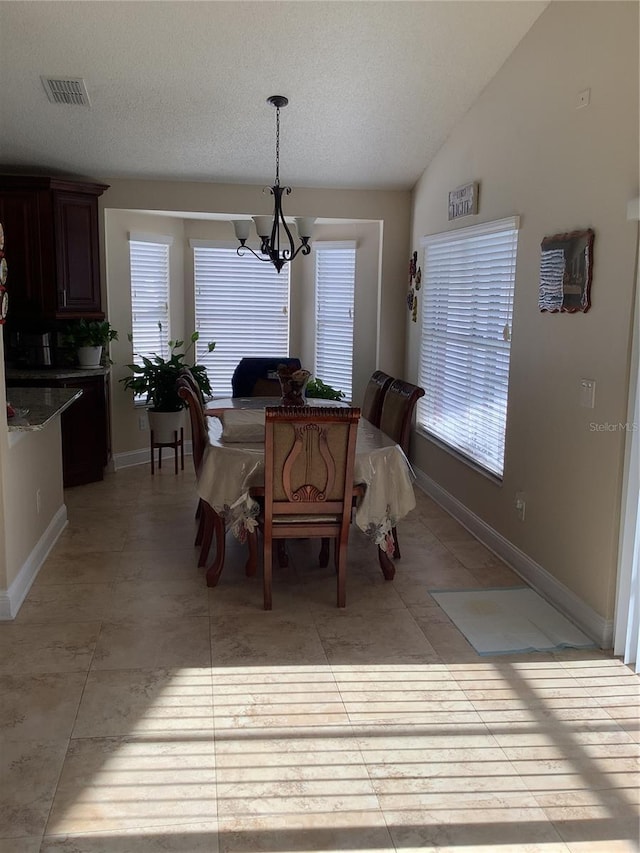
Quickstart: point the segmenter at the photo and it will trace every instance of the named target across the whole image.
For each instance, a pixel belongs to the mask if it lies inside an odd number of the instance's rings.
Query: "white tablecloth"
[[[353,482],[366,485],[364,496],[359,500],[355,513],[355,521],[358,527],[386,552],[393,553],[393,543],[390,533],[392,527],[415,507],[415,497],[412,484],[414,475],[402,449],[387,436],[364,419],[359,421]],[[264,443],[251,443],[225,442],[222,438],[222,425],[217,417],[208,418],[210,443],[206,450],[198,483],[198,495],[211,505],[242,542],[246,537],[247,531],[255,528],[259,505],[249,495],[250,487],[264,485]]]

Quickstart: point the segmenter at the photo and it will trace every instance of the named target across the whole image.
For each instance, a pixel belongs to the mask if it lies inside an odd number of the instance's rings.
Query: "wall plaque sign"
[[[479,186],[478,182],[472,182],[449,192],[448,215],[448,220],[453,220],[457,218],[478,213],[478,194]]]

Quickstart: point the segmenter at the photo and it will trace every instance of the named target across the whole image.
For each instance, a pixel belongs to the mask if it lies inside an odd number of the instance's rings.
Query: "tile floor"
[[[403,556],[393,583],[384,582],[371,548],[356,528],[352,532],[346,611],[335,609],[335,575],[315,566],[316,543],[294,542],[289,569],[275,571],[273,612],[261,610],[261,581],[243,576],[244,549],[231,540],[228,563],[218,588],[207,590],[193,550],[194,475],[164,469],[152,479],[147,466],[111,474],[104,482],[67,491],[70,524],[45,563],[15,622],[0,624],[0,853],[233,853],[261,851],[500,851],[630,851],[638,849],[638,678],[620,662],[599,651],[480,658],[430,597],[429,589],[512,585],[520,580],[427,497],[418,493],[418,507],[399,527]]]

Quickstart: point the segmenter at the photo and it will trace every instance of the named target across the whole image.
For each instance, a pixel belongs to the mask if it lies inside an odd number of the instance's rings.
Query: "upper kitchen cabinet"
[[[6,246],[11,250],[11,324],[28,327],[44,320],[87,318],[103,318],[100,287],[98,198],[108,187],[103,184],[49,178],[0,175],[0,220],[4,226]]]

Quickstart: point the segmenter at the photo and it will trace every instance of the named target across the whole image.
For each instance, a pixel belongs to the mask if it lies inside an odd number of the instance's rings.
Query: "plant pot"
[[[102,346],[86,346],[77,348],[77,356],[80,367],[87,368],[93,368],[100,367],[102,352]]]
[[[150,428],[153,432],[153,440],[155,444],[161,443],[170,443],[176,441],[176,432],[179,439],[180,434],[180,430],[184,423],[184,409],[172,412],[160,412],[150,409],[148,409],[148,416]]]

